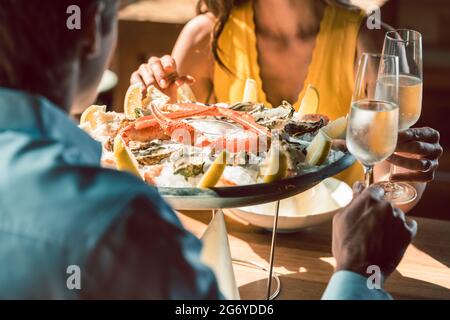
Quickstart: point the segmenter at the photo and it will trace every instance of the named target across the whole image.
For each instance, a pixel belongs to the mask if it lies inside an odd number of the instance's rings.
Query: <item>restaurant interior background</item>
[[[424,89],[423,112],[418,126],[430,126],[439,130],[441,134],[441,142],[445,151],[440,163],[440,167],[434,182],[430,183],[424,198],[411,214],[421,216],[450,220],[450,213],[448,209],[450,184],[450,129],[449,125],[450,111],[450,1],[446,0],[425,1],[421,0],[390,0],[382,9],[382,19],[395,28],[409,28],[417,30],[423,34],[424,46]],[[159,56],[170,53],[180,31],[185,23],[195,15],[195,7],[197,0],[122,0],[121,9],[119,19],[119,39],[118,46],[111,69],[118,77],[118,83],[114,88],[100,96],[101,102],[121,108],[131,73],[142,63],[152,55]]]

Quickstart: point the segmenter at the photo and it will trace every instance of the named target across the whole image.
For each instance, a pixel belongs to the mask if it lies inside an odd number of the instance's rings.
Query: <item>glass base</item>
[[[417,197],[417,192],[415,188],[408,183],[400,182],[380,182],[375,184],[383,188],[385,192],[384,199],[390,202],[395,205],[404,205],[413,202]]]

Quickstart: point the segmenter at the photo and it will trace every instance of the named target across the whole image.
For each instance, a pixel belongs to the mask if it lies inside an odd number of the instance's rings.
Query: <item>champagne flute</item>
[[[399,131],[406,130],[415,125],[421,116],[423,87],[423,69],[422,46],[422,37],[420,33],[413,30],[402,29],[393,31],[387,33],[385,37],[383,52],[385,54],[398,56],[399,60]],[[410,203],[416,199],[417,195],[416,189],[408,183],[402,182],[395,183],[391,182],[385,182],[381,184],[385,191],[385,198],[393,203],[398,205]],[[392,81],[389,77],[381,78],[379,87],[380,91],[389,89]],[[396,167],[391,164],[391,174],[396,173]]]
[[[352,102],[347,132],[347,148],[364,167],[365,177],[365,183],[368,188],[373,182],[373,169],[375,165],[383,161],[394,153],[397,143],[399,118],[398,97],[398,57],[390,55],[385,55],[364,53],[360,60],[358,70]],[[391,77],[392,81],[392,85],[384,92],[380,93],[378,88],[379,80],[385,77]]]

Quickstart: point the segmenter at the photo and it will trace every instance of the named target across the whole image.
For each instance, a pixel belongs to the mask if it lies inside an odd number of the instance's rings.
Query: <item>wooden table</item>
[[[450,299],[450,222],[418,218],[419,232],[413,243],[408,249],[404,258],[397,270],[387,281],[386,288],[396,299]],[[298,233],[294,234],[282,234],[278,236],[278,244],[275,262],[275,270],[280,276],[282,284],[282,290],[279,299],[320,299],[333,272],[335,262],[331,254],[331,223]],[[236,259],[250,260],[266,266],[268,265],[271,235],[267,232],[248,225],[231,216],[226,216],[226,221],[231,249],[232,257]],[[235,274],[242,299],[263,299],[266,292],[267,274],[262,271],[235,265]],[[199,237],[203,234],[211,218],[211,212],[185,212],[178,215],[187,229]]]

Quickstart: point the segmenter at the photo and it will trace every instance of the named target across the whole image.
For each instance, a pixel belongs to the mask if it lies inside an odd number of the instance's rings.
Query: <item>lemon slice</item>
[[[80,120],[80,126],[89,128],[91,130],[95,130],[97,126],[97,121],[95,115],[98,111],[101,112],[105,113],[107,108],[108,107],[104,106],[93,105],[89,107],[82,113]]]
[[[247,79],[246,82],[244,93],[242,101],[243,102],[257,103],[258,101],[258,97],[257,84],[255,80],[251,79]]]
[[[201,180],[197,186],[199,188],[212,188],[216,186],[222,176],[224,171],[226,167],[227,157],[227,153],[226,151],[222,151],[220,155],[218,156],[210,167],[204,175]]]
[[[269,153],[268,161],[266,167],[263,179],[263,183],[270,183],[282,179],[286,176],[288,167],[288,159],[286,155],[283,151],[278,148],[272,147]]]
[[[312,85],[308,85],[304,96],[300,105],[299,110],[298,112],[300,116],[308,114],[318,114],[320,98],[318,90],[313,86]]]
[[[345,139],[347,127],[347,117],[341,117],[330,123],[322,129],[325,134],[332,139]]]
[[[142,108],[142,104],[143,96],[142,94],[143,88],[141,83],[137,83],[132,85],[128,88],[125,98],[124,105],[124,112],[127,118],[132,119],[136,119],[136,110]]]
[[[126,171],[136,176],[141,178],[138,168],[137,162],[134,157],[130,154],[128,150],[125,146],[123,140],[120,136],[117,136],[114,141],[114,154],[116,162],[117,168],[122,171]]]
[[[193,103],[197,102],[196,98],[190,86],[186,83],[182,84],[177,90],[177,99],[178,103]]]
[[[307,155],[305,161],[306,164],[310,166],[318,166],[323,164],[326,160],[330,151],[332,143],[331,139],[330,139],[321,129],[313,140],[310,145],[307,149]]]

